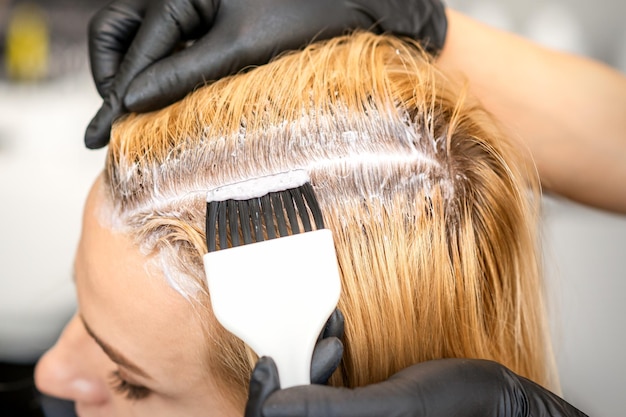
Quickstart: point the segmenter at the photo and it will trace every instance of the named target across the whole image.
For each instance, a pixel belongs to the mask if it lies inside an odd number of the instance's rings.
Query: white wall
[[[597,0],[593,1],[583,0],[445,0],[447,5],[488,23],[519,34],[556,48],[584,54],[619,68],[626,72],[626,50],[626,2],[622,0]]]
[[[623,321],[626,316],[626,305],[623,298],[626,292],[626,217],[603,212],[569,202],[545,199],[545,225],[546,247],[545,254],[548,267],[552,312],[552,323],[556,353],[564,396],[591,416],[598,417],[613,417],[623,415],[626,387],[626,326]]]
[[[89,151],[82,145],[84,128],[100,104],[86,69],[81,73],[47,84],[33,86],[0,84],[0,360],[31,361],[42,353],[56,338],[61,327],[74,310],[74,290],[71,278],[73,254],[79,234],[82,205],[89,187],[103,164],[103,151]]]

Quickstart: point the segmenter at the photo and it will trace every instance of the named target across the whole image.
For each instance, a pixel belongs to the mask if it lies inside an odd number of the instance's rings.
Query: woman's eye
[[[149,396],[151,392],[148,388],[139,385],[133,384],[127,381],[120,376],[119,370],[116,370],[110,373],[111,380],[110,382],[113,389],[116,393],[123,395],[129,400],[140,400],[145,398]]]

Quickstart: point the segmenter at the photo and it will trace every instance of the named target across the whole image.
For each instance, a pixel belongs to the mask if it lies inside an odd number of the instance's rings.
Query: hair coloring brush
[[[207,192],[206,234],[208,253],[203,257],[213,310],[219,322],[228,330],[244,341],[260,356],[271,356],[276,363],[282,388],[309,384],[312,353],[317,339],[327,320],[336,307],[340,292],[339,272],[331,231],[324,228],[322,214],[306,172],[299,170],[254,179],[222,187]]]

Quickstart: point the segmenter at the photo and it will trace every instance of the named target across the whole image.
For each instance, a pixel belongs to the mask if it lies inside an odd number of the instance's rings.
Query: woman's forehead
[[[75,264],[79,309],[93,332],[140,365],[155,377],[170,378],[183,371],[193,374],[192,370],[185,369],[187,364],[192,368],[198,369],[198,352],[203,351],[204,339],[200,321],[191,304],[169,286],[158,268],[150,267],[151,257],[142,254],[132,238],[103,225],[99,217],[99,209],[106,204],[100,181],[96,181],[87,200],[83,222],[83,227]]]

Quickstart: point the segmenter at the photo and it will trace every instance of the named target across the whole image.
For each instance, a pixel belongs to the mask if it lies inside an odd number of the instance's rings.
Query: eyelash
[[[126,399],[131,400],[140,400],[145,398],[149,396],[151,392],[148,388],[130,383],[121,377],[119,370],[116,370],[111,372],[110,376],[111,380],[110,382],[112,387],[115,392],[119,394],[124,395]]]

